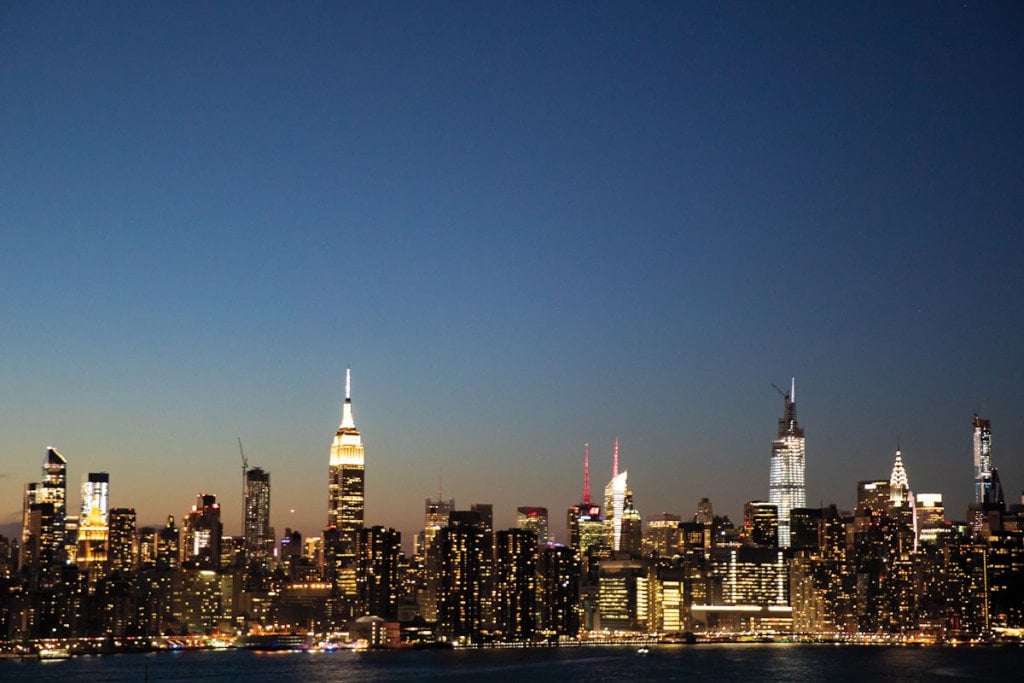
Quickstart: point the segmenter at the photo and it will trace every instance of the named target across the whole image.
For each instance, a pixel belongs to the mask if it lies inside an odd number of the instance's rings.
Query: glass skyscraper
[[[259,467],[255,467],[245,472],[245,481],[243,542],[248,564],[268,568],[273,545],[273,538],[270,528],[270,473]]]

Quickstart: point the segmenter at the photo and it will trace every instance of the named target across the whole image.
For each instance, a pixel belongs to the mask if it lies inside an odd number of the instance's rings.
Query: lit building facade
[[[589,457],[589,444],[585,444],[584,475],[584,488],[582,501],[578,504],[571,506],[567,512],[567,528],[569,547],[582,556],[594,546],[602,543],[604,536],[604,528],[601,509],[600,505],[592,503],[590,492]]]
[[[431,552],[438,552],[437,619],[439,632],[447,638],[474,642],[479,639],[483,622],[483,599],[484,585],[483,576],[486,560],[492,551],[486,542],[488,536],[478,513],[470,511],[453,511],[449,517],[449,524],[441,530],[435,538]]]
[[[495,535],[495,629],[503,641],[527,641],[533,638],[536,622],[536,570],[538,542],[536,534],[528,528],[498,530]]]
[[[682,545],[682,532],[680,528],[681,518],[678,514],[662,513],[655,515],[648,515],[647,520],[647,528],[643,535],[643,552],[645,556],[653,554],[662,557],[669,557],[680,554]]]
[[[93,510],[97,510],[104,524],[106,524],[109,505],[109,474],[104,472],[89,473],[81,488],[81,505],[80,519],[85,520],[91,515]]]
[[[602,629],[614,631],[646,631],[648,618],[648,569],[645,561],[635,558],[631,559],[610,559],[601,561],[599,569],[599,580],[598,603],[600,625]]]
[[[555,544],[549,544],[539,549],[537,565],[538,625],[541,632],[548,637],[569,636],[576,636],[580,628],[580,589],[581,567],[580,558],[572,548]]]
[[[397,608],[401,586],[399,572],[399,567],[401,556],[401,535],[399,531],[381,526],[375,526],[359,530],[357,585],[360,616],[371,615],[380,617],[387,621],[394,621],[397,617]]]
[[[806,508],[805,471],[805,444],[804,429],[798,425],[795,397],[795,378],[788,393],[784,394],[784,413],[778,424],[778,437],[773,441],[772,448],[769,487],[769,501],[778,507],[778,534],[780,547],[790,547],[790,511],[794,508]]]
[[[90,585],[101,575],[105,573],[108,548],[108,538],[109,474],[104,472],[88,473],[81,487],[81,511],[77,533],[77,549],[75,560],[80,571],[89,573]]]
[[[44,458],[42,470],[43,480],[38,484],[29,486],[26,493],[26,507],[34,503],[52,503],[52,531],[47,542],[52,544],[52,554],[58,558],[64,557],[65,536],[66,532],[67,464],[66,458],[53,447],[48,447]]]
[[[748,501],[744,507],[744,520],[743,524],[744,536],[748,544],[763,547],[778,547],[778,508],[775,504],[762,501]]]
[[[946,523],[942,493],[920,493],[915,496],[915,507],[916,521],[919,532],[919,543],[935,543],[940,536],[946,532]]]
[[[108,555],[109,569],[111,573],[116,572],[122,575],[127,575],[134,570],[137,564],[136,558],[139,554],[136,549],[136,513],[134,508],[114,508],[109,510],[108,517]]]
[[[897,448],[893,469],[890,476],[889,489],[890,501],[893,506],[897,506],[910,503],[910,489],[908,476],[905,469],[902,458],[901,450]]]
[[[182,562],[190,562],[197,566],[209,569],[218,567],[220,563],[223,526],[221,522],[220,505],[216,501],[216,496],[211,494],[198,494],[197,501],[183,521],[180,549]],[[174,523],[172,518],[169,522]]]
[[[642,556],[643,537],[642,526],[642,516],[634,505],[632,492],[627,490],[623,506],[619,547],[619,551],[628,553],[632,556]]]
[[[604,534],[606,544],[617,552],[621,548],[623,514],[627,490],[627,470],[615,475],[609,482],[605,488],[605,505]]]
[[[619,472],[619,444],[617,436],[614,442],[612,478],[606,486],[604,493],[605,498],[604,512],[605,510],[604,529],[605,543],[614,551],[619,551],[621,546],[623,513],[628,492],[627,477],[627,471]]]
[[[569,546],[581,555],[586,553],[590,548],[603,542],[604,536],[604,526],[602,518],[600,505],[590,504],[586,502],[582,502],[569,508],[567,514],[567,525],[569,540]]]
[[[991,428],[990,421],[982,418],[975,413],[973,423],[973,457],[975,486],[974,491],[974,503],[979,504],[986,503],[992,487],[992,477]]]
[[[858,482],[857,494],[857,508],[869,508],[875,510],[888,510],[891,501],[890,486],[890,482],[885,480],[876,480],[872,481],[862,481]]]
[[[341,421],[330,450],[328,518],[327,526],[338,529],[340,540],[339,557],[354,559],[357,534],[364,524],[365,488],[365,473],[364,450],[360,434],[355,425],[352,411],[350,370],[346,370],[346,392]]]
[[[716,576],[722,577],[720,604],[729,605],[785,606],[789,604],[789,582],[788,569],[784,553],[780,550],[768,548],[738,547],[740,548],[717,548],[712,551],[712,564]]]
[[[538,545],[544,544],[549,540],[548,511],[546,507],[527,506],[517,507],[516,524],[517,528],[528,530],[534,534]]]
[[[270,473],[257,466],[246,471],[245,478],[243,545],[247,563],[251,567],[269,568],[274,541],[270,526]]]
[[[427,497],[425,504],[424,529],[415,537],[414,554],[425,558],[428,549],[434,538],[441,528],[447,525],[449,515],[455,508],[455,499],[444,501],[440,497],[436,502]]]

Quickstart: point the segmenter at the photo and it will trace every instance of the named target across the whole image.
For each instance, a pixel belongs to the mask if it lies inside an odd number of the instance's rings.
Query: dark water
[[[579,682],[669,680],[684,681],[851,681],[1018,680],[1024,677],[1024,648],[903,648],[843,646],[701,644],[688,646],[655,646],[648,655],[639,655],[633,647],[512,650],[404,651],[309,653],[258,653],[247,651],[201,651],[82,657],[55,661],[0,661],[0,681],[116,681],[191,682],[244,681],[248,683],[304,681],[556,681]]]

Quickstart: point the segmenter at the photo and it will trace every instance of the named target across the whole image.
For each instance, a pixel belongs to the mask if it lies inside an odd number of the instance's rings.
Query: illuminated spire
[[[614,440],[613,463],[613,478],[618,476],[619,470],[619,443],[617,435]]]
[[[585,468],[583,504],[589,507],[590,503],[590,492],[589,469],[589,443],[585,443]]]
[[[793,509],[806,507],[805,472],[805,448],[804,429],[798,424],[795,400],[795,378],[791,378],[790,392],[783,391],[780,387],[773,385],[776,390],[784,399],[783,415],[778,422],[778,436],[772,443],[772,454],[769,475],[769,502],[777,505],[779,513],[778,536],[780,547],[789,547],[791,540],[790,513]]]
[[[896,453],[894,466],[890,478],[890,488],[894,496],[897,489],[905,491],[909,489],[908,477],[902,461],[901,452],[898,447]]]
[[[898,440],[894,466],[890,478],[890,501],[895,505],[901,505],[909,501],[909,483],[907,474],[903,464]]]
[[[350,368],[346,368],[346,378],[345,401],[343,405],[343,409],[342,418],[339,430],[356,430],[352,413],[351,394],[351,385]]]

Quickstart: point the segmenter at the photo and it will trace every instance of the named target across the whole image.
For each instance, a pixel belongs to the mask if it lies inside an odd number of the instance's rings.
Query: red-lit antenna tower
[[[617,435],[614,440],[613,461],[613,478],[617,476],[619,472],[619,443]]]
[[[585,443],[585,468],[583,504],[586,506],[590,506],[590,492],[589,469],[589,443]]]

